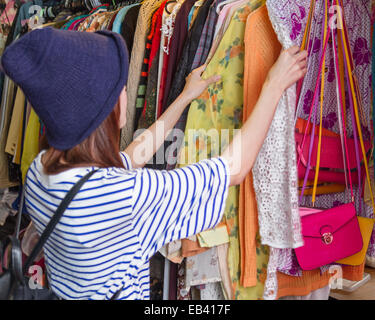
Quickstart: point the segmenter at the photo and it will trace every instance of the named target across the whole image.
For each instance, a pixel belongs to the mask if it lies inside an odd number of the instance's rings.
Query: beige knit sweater
[[[142,3],[137,22],[136,32],[135,32],[132,52],[130,60],[127,90],[127,123],[121,134],[121,150],[123,150],[130,144],[133,139],[134,121],[136,105],[136,101],[141,72],[142,64],[144,56],[146,40],[147,35],[149,32],[153,12],[161,5],[164,0],[146,0]]]

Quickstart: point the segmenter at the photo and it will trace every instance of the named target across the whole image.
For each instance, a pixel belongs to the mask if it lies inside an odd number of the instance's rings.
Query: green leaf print
[[[236,46],[240,44],[241,43],[241,39],[238,37],[237,36],[233,42],[233,45],[231,46]]]
[[[198,101],[198,108],[196,109],[201,110],[204,112],[206,111],[206,105],[204,101],[203,100],[199,100],[201,101]]]
[[[238,226],[234,226],[236,227],[233,227],[229,235],[231,237],[237,237],[238,235],[238,228],[239,230]]]

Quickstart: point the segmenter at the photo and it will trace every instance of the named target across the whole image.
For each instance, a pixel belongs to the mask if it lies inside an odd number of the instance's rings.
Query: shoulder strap
[[[306,141],[309,124],[312,118],[313,122],[312,132],[310,136],[309,154],[307,164],[307,168],[305,176],[303,182],[302,189],[300,197],[300,201],[302,201],[304,193],[307,183],[309,171],[311,170],[310,163],[311,163],[313,146],[315,135],[315,128],[316,114],[313,118],[312,117],[313,112],[316,108],[316,101],[319,90],[320,79],[322,75],[323,68],[328,45],[330,36],[330,33],[328,32],[325,38],[324,44],[321,48],[319,67],[318,71],[319,70],[316,82],[312,101],[310,111],[301,145],[301,150],[304,146]],[[300,166],[301,157],[299,157],[297,162],[297,166]],[[325,28],[323,23],[322,27]],[[324,32],[324,28],[322,31]]]
[[[321,88],[320,99],[320,117],[319,132],[318,143],[317,160],[313,187],[312,200],[313,206],[315,205],[316,195],[318,180],[320,164],[321,156],[322,134],[323,112],[323,108],[325,84],[325,78],[326,54],[323,57],[323,62],[321,79],[321,83],[320,90]],[[324,7],[325,5],[324,14],[324,23],[323,42],[325,43],[327,38],[330,38],[330,29],[328,23],[328,0],[325,0]]]
[[[308,17],[304,34],[300,50],[307,50],[310,54],[310,49],[311,29],[313,17],[316,5],[316,0],[311,0],[310,5]],[[297,82],[296,91],[296,100],[297,106],[299,101],[303,83],[303,78]]]
[[[343,18],[344,13],[339,11],[339,19],[342,19],[344,26],[341,30],[342,37],[343,43],[343,49],[345,56],[345,62],[346,62],[349,84],[349,93],[352,93],[353,97],[352,99],[349,99],[350,103],[354,105],[350,109],[354,111],[354,116],[357,128],[353,127],[353,132],[358,131],[359,140],[361,149],[363,156],[364,165],[366,174],[367,181],[369,186],[372,203],[373,208],[375,208],[375,204],[370,180],[370,176],[368,166],[367,158],[362,135],[360,119],[359,112],[358,110],[360,106],[358,99],[361,95],[356,94],[356,89],[358,88],[355,84],[356,77],[353,70],[353,63],[352,54],[348,39],[346,23],[344,17]],[[342,0],[334,0],[340,5],[342,5]],[[360,165],[358,169],[360,171]]]
[[[57,224],[60,220],[64,212],[71,202],[75,196],[79,191],[85,182],[87,182],[89,179],[97,170],[94,170],[87,174],[78,181],[71,189],[64,198],[53,216],[43,232],[38,242],[32,251],[25,264],[23,268],[23,273],[25,274],[43,247],[52,232]],[[22,205],[22,203],[19,204]]]

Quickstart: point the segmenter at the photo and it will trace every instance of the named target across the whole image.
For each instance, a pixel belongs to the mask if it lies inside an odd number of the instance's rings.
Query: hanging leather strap
[[[317,160],[315,173],[313,190],[312,197],[312,202],[314,207],[316,198],[316,194],[320,164],[321,154],[322,131],[323,115],[324,92],[325,84],[325,67],[326,55],[324,55],[323,58],[322,72],[321,81],[320,107],[320,117],[319,134],[318,143]],[[323,42],[325,43],[326,39],[331,36],[330,29],[328,25],[328,0],[325,0],[324,21],[324,33]]]
[[[330,36],[330,34],[328,31],[328,36],[326,37],[321,55],[317,79],[315,86],[314,92],[309,115],[307,123],[310,123],[316,100],[318,92],[319,82],[322,73],[324,61]],[[300,199],[302,202],[302,200],[308,179],[308,176],[310,168],[312,155],[313,145],[315,134],[315,122],[316,116],[313,119],[313,125],[312,132],[310,137],[310,141],[309,156],[307,162],[307,168],[303,183]],[[307,125],[305,129],[304,136],[300,148],[303,149],[306,139],[309,126]],[[297,166],[301,165],[300,164],[301,158],[300,156],[297,162]]]
[[[351,90],[348,90],[354,95],[352,100],[353,106],[354,112],[361,149],[363,156],[364,165],[366,173],[366,176],[369,187],[371,198],[373,208],[375,209],[374,197],[373,196],[367,159],[364,145],[362,132],[358,109],[358,100],[357,102],[358,95],[356,95],[356,87],[358,90],[358,86],[355,86],[354,80],[355,76],[354,75],[352,54],[350,46],[347,44],[349,43],[347,34],[346,29],[346,25],[345,20],[340,11],[339,11],[339,19],[342,19],[344,27],[341,31],[343,41],[345,56],[346,61],[348,70],[347,69],[348,74],[348,78]],[[343,8],[342,4],[342,0],[335,0],[335,3],[341,5],[342,9]],[[355,129],[353,126],[353,132]]]
[[[341,120],[343,125],[344,147],[343,151],[344,150],[346,157],[345,156],[346,161],[346,165],[349,170],[349,172],[348,176],[350,185],[351,193],[351,198],[354,203],[354,195],[352,185],[352,178],[351,176],[349,159],[347,143],[346,128],[346,120],[344,110],[344,104],[342,98],[342,92],[344,87],[344,83],[342,78],[340,77],[339,72],[338,59],[338,55],[336,41],[335,37],[333,36],[332,38],[334,58],[335,67],[338,89],[338,100],[341,111]]]
[[[312,20],[314,13],[316,5],[316,0],[311,0],[307,22],[301,46],[301,51],[306,50],[306,48],[309,53],[310,51],[310,40],[311,32]],[[298,106],[298,101],[299,101],[303,83],[303,78],[297,82],[296,91],[296,102]]]
[[[352,199],[354,202],[354,196],[353,192],[351,175],[346,137],[346,111],[344,85],[344,75],[346,70],[350,99],[349,100],[350,104],[349,108],[352,114],[356,156],[358,169],[358,173],[360,174],[359,148],[356,142],[358,134],[366,172],[367,180],[370,185],[369,177],[369,173],[366,154],[361,129],[361,125],[359,115],[360,96],[357,94],[359,90],[353,71],[353,60],[348,41],[345,22],[344,18],[339,10],[339,18],[343,23],[344,27],[338,37],[342,42],[342,49],[338,44],[339,52],[337,52],[335,38],[332,34],[334,50],[336,76],[338,81],[338,102],[341,107],[341,111],[344,140],[344,146],[343,151],[346,157],[346,163],[349,173],[349,182],[351,190]],[[328,0],[325,0],[325,37],[325,43],[321,59],[319,72],[309,116],[308,123],[310,122],[315,103],[319,79],[322,73],[320,116],[319,141],[317,164],[315,174],[313,196],[313,204],[315,201],[315,197],[318,179],[319,165],[321,145],[322,115],[322,111],[324,72],[322,68],[324,64],[325,53],[327,48],[327,43],[331,33],[330,27],[327,22],[327,18]],[[307,163],[307,169],[301,194],[301,200],[307,183],[308,171],[310,170],[311,152],[314,136],[314,132],[312,132],[309,156]],[[303,148],[307,134],[307,125],[301,148]],[[342,5],[341,0],[332,0],[333,3]],[[371,187],[370,190],[373,206],[374,202]],[[339,66],[337,60],[341,61]],[[301,161],[300,157],[297,164]],[[328,28],[328,37],[326,31]],[[315,116],[314,118],[314,126],[315,124]]]

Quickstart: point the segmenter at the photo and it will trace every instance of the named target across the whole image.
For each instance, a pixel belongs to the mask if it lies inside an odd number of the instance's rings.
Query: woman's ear
[[[119,119],[119,126],[121,130],[126,124],[126,120],[127,104],[127,96],[126,87],[124,87],[119,97],[120,114]]]

